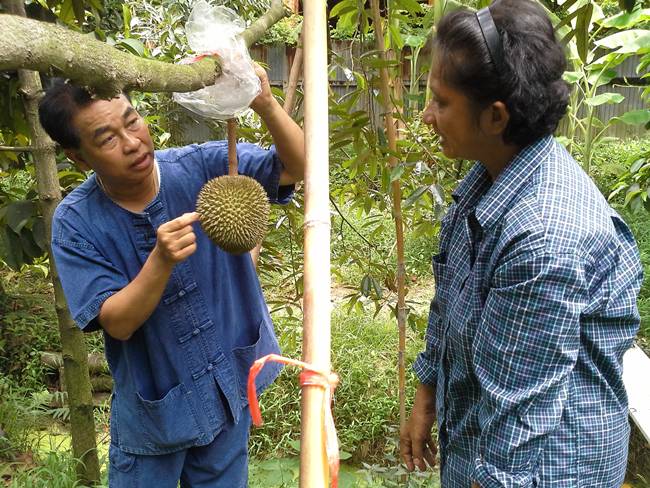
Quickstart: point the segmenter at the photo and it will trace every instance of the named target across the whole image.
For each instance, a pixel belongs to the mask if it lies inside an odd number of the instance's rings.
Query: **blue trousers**
[[[248,443],[251,420],[247,409],[243,412],[238,424],[228,423],[210,444],[191,448],[170,454],[158,455],[136,455],[125,452],[111,442],[109,450],[109,488],[177,488],[179,480],[181,488],[246,488],[248,484]]]

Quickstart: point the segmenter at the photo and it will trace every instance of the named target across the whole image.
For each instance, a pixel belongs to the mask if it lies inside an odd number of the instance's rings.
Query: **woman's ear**
[[[92,169],[88,164],[82,155],[80,150],[72,149],[65,149],[64,152],[67,157],[72,161],[79,170],[84,171],[88,171]]]
[[[505,104],[500,101],[494,102],[484,109],[481,115],[481,127],[484,132],[489,135],[496,136],[503,134],[508,124],[510,116],[509,112]]]

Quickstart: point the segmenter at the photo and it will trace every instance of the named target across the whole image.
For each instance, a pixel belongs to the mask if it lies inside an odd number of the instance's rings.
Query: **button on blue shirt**
[[[426,351],[417,358],[414,368],[421,381],[436,387],[443,487],[469,486],[475,480],[481,488],[512,487],[620,487],[625,473],[629,432],[627,399],[622,379],[622,355],[632,344],[640,322],[635,300],[643,277],[638,252],[631,232],[570,155],[551,137],[546,137],[522,150],[493,183],[483,165],[477,163],[454,193],[455,202],[441,224],[440,253],[432,259],[437,290],[430,309]]]
[[[245,405],[248,371],[254,360],[266,354],[280,352],[270,317],[250,255],[231,255],[214,246],[197,223],[194,230],[197,236],[197,251],[185,261],[175,266],[160,303],[146,322],[126,341],[116,340],[105,333],[105,352],[114,381],[111,415],[111,440],[124,451],[136,454],[162,454],[209,443],[229,420],[238,421]],[[162,224],[194,209],[199,191],[208,180],[227,173],[227,143],[211,142],[207,144],[157,151],[155,156],[160,169],[160,186],[158,194],[142,213],[133,213],[117,205],[103,193],[93,175],[64,199],[54,214],[52,244],[53,254],[72,316],[81,329],[88,331],[99,329],[97,318],[101,306],[106,299],[126,286],[137,276],[155,244],[157,228]],[[250,144],[238,144],[239,172],[254,178],[262,184],[272,202],[287,203],[294,188],[278,186],[282,165],[273,149],[267,151]],[[257,380],[258,392],[270,384],[279,372],[279,367],[268,365]]]

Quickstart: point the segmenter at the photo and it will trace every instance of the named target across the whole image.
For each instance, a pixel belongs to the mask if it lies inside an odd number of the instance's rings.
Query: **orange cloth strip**
[[[255,379],[266,363],[270,361],[299,367],[303,370],[300,376],[300,386],[314,386],[323,388],[326,392],[323,408],[325,423],[323,429],[326,442],[326,450],[331,480],[331,487],[338,488],[339,456],[338,440],[331,410],[331,405],[334,391],[339,381],[338,375],[320,370],[307,363],[275,354],[271,354],[256,360],[250,369],[247,387],[249,406],[254,425],[259,426],[263,423],[256,393]]]

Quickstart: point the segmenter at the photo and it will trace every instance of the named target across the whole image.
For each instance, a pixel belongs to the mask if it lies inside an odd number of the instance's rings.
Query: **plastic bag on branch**
[[[215,84],[193,92],[183,93],[174,93],[173,97],[176,102],[193,112],[205,117],[224,120],[231,118],[248,109],[251,102],[261,91],[261,85],[244,41],[239,35],[245,30],[245,22],[232,10],[223,6],[213,7],[203,0],[199,0],[195,4],[185,28],[189,46],[198,54],[217,54],[221,60],[222,75],[216,79]]]

